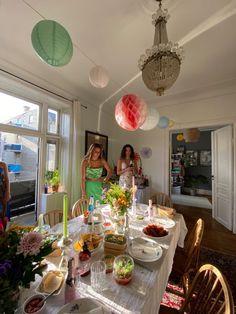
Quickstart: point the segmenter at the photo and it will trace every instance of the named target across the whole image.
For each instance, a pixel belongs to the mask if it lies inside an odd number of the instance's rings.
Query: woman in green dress
[[[88,198],[93,195],[95,203],[97,199],[101,203],[102,189],[102,184],[107,183],[112,174],[112,170],[106,160],[102,158],[103,151],[102,147],[99,143],[94,143],[89,147],[88,151],[83,160],[81,166],[82,179],[81,182],[82,198]],[[102,178],[102,174],[104,167],[107,171],[107,176]]]

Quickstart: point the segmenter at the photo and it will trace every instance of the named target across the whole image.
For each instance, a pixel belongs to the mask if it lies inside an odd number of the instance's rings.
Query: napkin
[[[158,206],[156,210],[158,216],[163,217],[167,217],[173,219],[174,215],[174,209],[172,208],[159,205]]]
[[[155,247],[152,247],[148,245],[141,244],[137,242],[133,241],[131,249],[133,257],[142,259],[143,260],[148,260],[156,257],[157,255],[157,251]]]

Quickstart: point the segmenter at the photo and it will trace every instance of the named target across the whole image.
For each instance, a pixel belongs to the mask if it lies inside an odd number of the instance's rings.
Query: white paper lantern
[[[165,116],[161,116],[159,122],[158,123],[158,127],[164,129],[162,128],[167,128],[169,124],[169,118]]]
[[[156,127],[159,121],[160,117],[159,112],[154,107],[150,106],[148,109],[148,114],[145,121],[141,127],[139,128],[141,129],[147,131],[145,130],[150,130]]]
[[[103,88],[107,86],[109,81],[109,76],[107,70],[101,66],[94,66],[90,71],[89,76],[89,80],[92,85],[97,88]]]

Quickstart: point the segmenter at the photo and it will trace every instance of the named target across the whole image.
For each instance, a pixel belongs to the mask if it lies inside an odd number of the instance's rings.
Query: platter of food
[[[80,236],[79,240],[75,242],[73,246],[76,251],[79,252],[82,250],[84,243],[85,242],[86,242],[89,250],[92,254],[98,251],[102,244],[103,237],[94,233],[81,233]]]
[[[163,238],[162,239],[167,237],[169,233],[169,231],[165,229],[162,225],[152,224],[148,224],[147,226],[143,228],[143,232],[145,236],[155,239],[159,238]]]
[[[58,270],[51,270],[46,273],[46,274],[42,279],[41,283],[39,285],[36,290],[37,293],[48,294],[53,293],[51,292],[55,291],[54,295],[56,295],[60,294],[60,293],[65,281],[66,273],[62,272]]]
[[[157,260],[161,258],[162,254],[162,249],[157,243],[157,242],[151,239],[143,237],[138,237],[133,239],[130,243],[129,248],[129,253],[134,259],[145,262],[152,262]]]

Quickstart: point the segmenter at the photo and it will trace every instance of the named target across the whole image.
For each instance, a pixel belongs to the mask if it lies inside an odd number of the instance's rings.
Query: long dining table
[[[126,286],[117,284],[113,278],[112,273],[106,274],[106,279],[105,288],[101,291],[94,291],[91,286],[90,279],[90,275],[83,277],[77,277],[76,283],[72,287],[65,284],[60,294],[56,296],[51,296],[47,301],[45,313],[49,313],[56,314],[63,305],[75,299],[87,297],[96,299],[102,303],[107,309],[109,313],[143,313],[147,314],[158,313],[161,302],[168,280],[172,267],[174,255],[177,246],[184,247],[184,239],[187,233],[187,228],[183,216],[175,212],[174,219],[175,225],[169,229],[169,233],[167,237],[163,238],[157,238],[156,241],[162,248],[162,254],[161,258],[153,262],[141,262],[134,259],[135,264],[132,281]],[[139,221],[130,219],[129,224],[129,238],[143,237],[142,229],[149,222],[145,221]],[[68,229],[70,237],[74,240],[78,240],[79,233],[83,225],[83,220],[81,216],[73,219],[68,222]],[[24,289],[21,298],[21,304],[23,304],[24,300],[35,292],[35,290],[41,281],[41,277],[39,275],[34,283],[32,281],[30,289]],[[61,257],[51,257],[46,260],[49,265],[48,268],[57,269],[60,263]],[[103,246],[92,255],[91,262],[102,259],[104,255]],[[75,251],[72,244],[68,251],[68,258],[73,257],[76,261],[78,258],[78,252]],[[61,223],[53,227],[53,232],[60,233],[63,227]],[[18,313],[22,313],[19,308]]]

